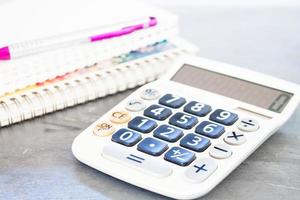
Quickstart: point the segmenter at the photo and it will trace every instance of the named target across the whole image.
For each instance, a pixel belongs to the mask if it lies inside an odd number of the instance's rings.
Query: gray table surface
[[[74,138],[85,128],[102,114],[132,92],[129,91],[111,96],[35,119],[1,129],[0,134],[0,199],[6,200],[21,199],[150,199],[166,199],[166,198],[120,181],[88,167],[76,160],[71,153],[71,145]],[[224,8],[196,5],[184,5],[162,4],[162,6],[180,15],[180,24],[183,36],[197,45],[201,56],[238,65],[295,82],[300,83],[300,22],[300,7],[237,7],[233,8],[228,6]],[[202,199],[268,199],[272,200],[279,199],[300,200],[300,107],[285,125],[219,185]]]

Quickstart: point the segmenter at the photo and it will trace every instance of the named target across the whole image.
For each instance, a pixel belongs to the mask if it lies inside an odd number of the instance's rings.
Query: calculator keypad
[[[173,112],[169,109],[158,105],[151,105],[151,106],[146,109],[145,108],[144,114],[145,116],[158,120],[164,120],[169,117],[172,113]]]
[[[222,126],[215,123],[214,123],[207,121],[203,121],[197,126],[195,132],[204,136],[206,136],[210,138],[217,138],[221,136],[225,131],[225,128]]]
[[[211,106],[201,103],[194,101],[189,102],[184,108],[184,111],[191,114],[201,117],[203,117],[207,115],[211,110]]]
[[[178,108],[185,104],[186,102],[186,100],[182,97],[176,96],[172,94],[167,94],[165,95],[159,99],[159,104],[167,106],[173,108]]]
[[[133,99],[129,101],[128,101],[126,105],[126,109],[133,112],[137,112],[142,110],[146,108],[146,104],[141,100],[137,99]]]
[[[238,119],[238,115],[234,113],[224,110],[220,109],[219,109],[215,110],[210,116],[210,120],[216,122],[221,123],[221,124],[229,126],[230,125],[234,124]]]
[[[149,174],[154,175],[157,177],[166,177],[171,175],[173,170],[172,169],[167,163],[162,160],[155,159],[155,157],[145,157],[142,152],[138,152],[131,148],[124,147],[120,145],[112,144],[107,144],[109,145],[105,145],[102,151],[102,155],[106,158],[111,160],[114,161],[118,160],[118,161],[127,165],[136,167],[137,169],[141,169]]]
[[[234,145],[240,145],[245,143],[246,142],[246,138],[244,134],[242,132],[238,131],[231,131],[229,132],[225,135],[224,140],[227,144]]]
[[[183,148],[179,147],[173,147],[165,154],[164,159],[171,162],[181,166],[186,166],[190,164],[196,157],[194,153]]]
[[[253,132],[259,129],[259,124],[257,120],[250,118],[245,118],[241,120],[237,125],[238,129],[240,129],[242,131],[249,132]]]
[[[115,130],[115,126],[112,124],[108,122],[102,122],[100,123],[99,123],[94,127],[93,134],[97,136],[103,137],[111,135]]]
[[[120,124],[128,122],[131,118],[130,114],[128,112],[124,111],[116,111],[112,113],[110,119],[111,122],[118,124]]]
[[[189,134],[188,134],[184,137],[181,139],[180,144],[181,146],[197,152],[202,152],[207,149],[210,145],[210,140],[201,136],[191,133]]]
[[[217,168],[218,167],[217,162],[210,158],[203,158],[205,159],[200,159],[195,162],[190,166],[188,168],[185,172],[185,177],[190,181],[194,183],[197,183],[202,182],[208,178]]]
[[[139,143],[137,147],[138,150],[154,156],[158,156],[162,154],[166,149],[167,151],[168,145],[166,143],[150,137],[149,137],[147,138],[146,138]]]
[[[156,99],[160,97],[160,92],[158,90],[151,88],[147,88],[149,89],[144,89],[146,90],[142,91],[141,95],[140,95],[142,99],[148,100],[152,100]]]
[[[164,124],[155,129],[153,133],[154,137],[164,140],[168,142],[175,142],[180,138],[183,136],[183,131],[180,129],[167,125]]]
[[[220,143],[221,144],[216,144],[211,147],[209,152],[210,156],[214,157],[212,158],[220,159],[224,159],[230,157],[232,154],[231,148],[227,145]]]
[[[169,121],[170,124],[184,129],[190,129],[198,123],[198,122],[197,118],[191,115],[186,114],[181,112],[178,112],[171,117]]]
[[[153,120],[148,119],[140,116],[137,116],[128,123],[128,128],[144,133],[148,133],[152,131],[157,125],[157,123]]]
[[[112,135],[112,141],[116,142],[120,144],[122,144],[126,146],[133,146],[142,139],[142,138],[140,134],[134,131],[132,131],[128,129],[123,128],[121,129],[120,129],[115,133]]]
[[[143,100],[135,99],[128,101],[125,105],[126,111],[116,111],[111,114],[110,122],[117,124],[128,123],[128,127],[115,131],[114,125],[106,122],[97,124],[94,130],[95,135],[107,136],[113,133],[111,139],[115,144],[130,147],[136,146],[134,150],[141,154],[148,154],[152,158],[163,156],[164,160],[183,167],[188,166],[185,172],[186,179],[192,182],[198,183],[203,181],[209,177],[218,167],[216,160],[229,158],[233,153],[230,146],[235,145],[243,145],[246,141],[245,132],[256,131],[259,127],[258,122],[254,119],[247,118],[240,120],[237,124],[237,130],[232,130],[225,132],[225,127],[232,125],[239,119],[238,115],[232,112],[221,109],[213,110],[211,106],[197,101],[191,101],[187,102],[185,98],[171,94],[166,94],[160,97],[160,92],[155,89],[145,89],[140,96]],[[142,164],[147,158],[130,154],[126,158],[128,162],[134,161]],[[208,152],[209,158],[197,158],[197,155],[205,151]],[[135,112],[139,115],[131,119],[131,115],[127,111]],[[216,143],[212,141],[222,136],[221,143]],[[147,101],[152,103],[146,107]],[[153,132],[153,134],[141,134]]]

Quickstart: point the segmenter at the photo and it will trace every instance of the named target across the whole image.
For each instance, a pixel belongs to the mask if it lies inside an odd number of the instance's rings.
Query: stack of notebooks
[[[182,55],[196,53],[196,48],[179,38],[176,16],[156,8],[133,1],[129,2],[111,1],[105,4],[98,0],[75,1],[67,0],[61,1],[57,0],[47,1],[29,0],[25,2],[20,1],[0,3],[0,19],[13,10],[21,15],[25,12],[33,15],[24,14],[24,19],[8,20],[2,25],[3,33],[0,42],[0,47],[7,46],[18,50],[12,51],[10,60],[0,60],[0,127],[9,125],[89,101],[144,84],[156,79],[172,66],[172,63]],[[134,24],[143,19],[154,19],[155,23],[150,26],[126,34],[109,37],[96,42],[77,42],[71,39],[72,42],[52,49],[32,51],[34,47],[56,38],[80,38],[101,33],[107,34],[114,30]],[[22,26],[22,22],[26,23],[26,27]],[[52,16],[55,9],[56,16]],[[73,7],[68,7],[71,3]]]

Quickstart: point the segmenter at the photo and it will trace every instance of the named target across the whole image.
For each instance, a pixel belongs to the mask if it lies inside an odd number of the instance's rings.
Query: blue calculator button
[[[184,108],[184,111],[188,113],[202,117],[208,114],[211,110],[211,106],[201,103],[194,101],[189,102]]]
[[[224,110],[220,109],[219,109],[215,110],[210,116],[210,120],[213,121],[226,125],[231,125],[235,123],[238,119],[238,115],[234,113]]]
[[[151,105],[151,106],[144,110],[144,114],[145,116],[159,120],[164,120],[169,117],[172,113],[173,112],[169,109],[158,105]]]
[[[184,138],[181,139],[180,144],[183,147],[185,147],[191,150],[198,152],[202,152],[207,149],[210,145],[210,140],[201,136],[195,134],[189,133],[191,134],[187,134]]]
[[[170,118],[169,123],[178,127],[185,129],[190,129],[195,125],[199,122],[198,121],[196,117],[183,113],[179,112],[175,114]]]
[[[152,138],[148,137],[150,138],[146,138],[139,143],[137,149],[138,147],[138,150],[154,156],[158,156],[162,154],[166,149],[167,151],[168,145],[164,142],[162,142],[156,139]]]
[[[225,128],[223,126],[207,121],[203,121],[197,126],[195,132],[208,137],[213,138],[217,138],[222,135],[225,131]]]
[[[128,123],[128,128],[144,133],[148,133],[152,131],[157,125],[158,124],[154,121],[140,116],[137,116]]]
[[[175,142],[183,135],[183,131],[177,128],[167,125],[162,125],[155,129],[154,132],[154,137],[156,137],[169,142]]]
[[[184,98],[180,97],[170,94],[167,94],[165,95],[159,99],[159,104],[167,106],[173,108],[178,108],[185,104],[186,102],[186,100]]]
[[[186,166],[190,164],[196,157],[194,153],[184,149],[180,147],[173,147],[165,154],[164,159],[168,161],[176,164],[182,166]]]
[[[112,139],[111,140],[120,144],[127,146],[132,146],[136,144],[136,143],[142,139],[141,135],[140,134],[135,132],[124,128],[121,129],[120,129],[112,135]]]

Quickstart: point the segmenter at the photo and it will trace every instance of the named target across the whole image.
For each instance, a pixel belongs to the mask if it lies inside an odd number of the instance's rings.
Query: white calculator
[[[174,66],[170,67],[170,71],[157,81],[142,86],[87,128],[73,142],[72,151],[76,158],[87,165],[111,176],[150,191],[166,196],[178,199],[192,199],[203,196],[211,190],[239,165],[282,125],[289,119],[299,103],[299,86],[282,80],[238,67],[205,59],[189,57],[183,59]]]

